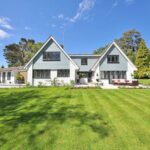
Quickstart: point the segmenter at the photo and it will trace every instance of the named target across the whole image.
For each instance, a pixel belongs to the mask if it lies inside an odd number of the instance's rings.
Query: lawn
[[[139,83],[145,85],[150,85],[150,79],[139,79]]]
[[[57,88],[30,88],[26,89],[0,89],[0,150],[150,150],[150,90],[136,89],[103,90],[101,89],[79,89]]]

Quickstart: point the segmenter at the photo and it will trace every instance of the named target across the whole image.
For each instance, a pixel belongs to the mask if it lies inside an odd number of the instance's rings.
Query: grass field
[[[0,150],[150,150],[150,90],[136,89],[103,90],[99,89],[78,89],[56,88],[31,88],[27,89],[0,89]]]
[[[150,85],[150,79],[139,79],[139,83],[145,85]]]

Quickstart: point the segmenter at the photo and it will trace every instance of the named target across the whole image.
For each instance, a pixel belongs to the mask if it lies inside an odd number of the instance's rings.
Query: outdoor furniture
[[[115,85],[123,85],[136,86],[138,85],[138,80],[134,79],[133,80],[119,79],[112,79],[112,83]]]

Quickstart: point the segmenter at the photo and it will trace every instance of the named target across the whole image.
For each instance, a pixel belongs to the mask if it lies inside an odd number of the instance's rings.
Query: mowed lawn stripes
[[[150,150],[150,144],[150,90],[138,89],[125,89],[113,90],[91,89],[71,89],[67,87],[63,88],[59,88],[42,88],[8,89],[0,89],[0,149],[8,150],[12,148],[16,150],[48,150],[46,149],[55,150],[104,150],[134,150],[132,149],[141,150]]]

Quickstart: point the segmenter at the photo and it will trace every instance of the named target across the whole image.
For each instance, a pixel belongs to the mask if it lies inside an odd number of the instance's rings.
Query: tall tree
[[[141,34],[141,33],[134,29],[132,29],[128,31],[123,33],[122,37],[118,39],[115,40],[115,41],[119,46],[126,54],[134,64],[135,62],[136,53],[139,47],[141,40],[143,40]],[[106,47],[102,47],[98,49],[93,52],[95,54],[100,54],[104,52],[108,45],[104,46]]]
[[[141,34],[141,33],[134,29],[130,30],[126,32],[124,32],[121,38],[116,40],[117,43],[122,49],[126,54],[129,54],[127,53],[131,51],[136,52],[138,50],[139,46],[140,43],[142,39]]]
[[[4,51],[4,56],[7,61],[9,67],[10,66],[21,66],[25,65],[37,51],[42,45],[42,43],[38,42],[39,43],[35,43],[35,41],[31,39],[29,39],[21,38],[20,42],[16,44],[17,43],[9,44],[11,45],[6,45]]]
[[[148,60],[150,66],[150,51],[149,49]]]
[[[149,52],[144,40],[143,39],[140,43],[140,45],[136,55],[136,58],[135,63],[138,69],[140,69],[144,67],[147,67],[148,65],[148,56]]]
[[[138,69],[137,76],[139,78],[146,78],[148,74],[147,75],[149,68],[149,62],[148,57],[149,51],[146,45],[144,40],[143,39],[140,43],[138,51],[137,51],[135,63]]]

